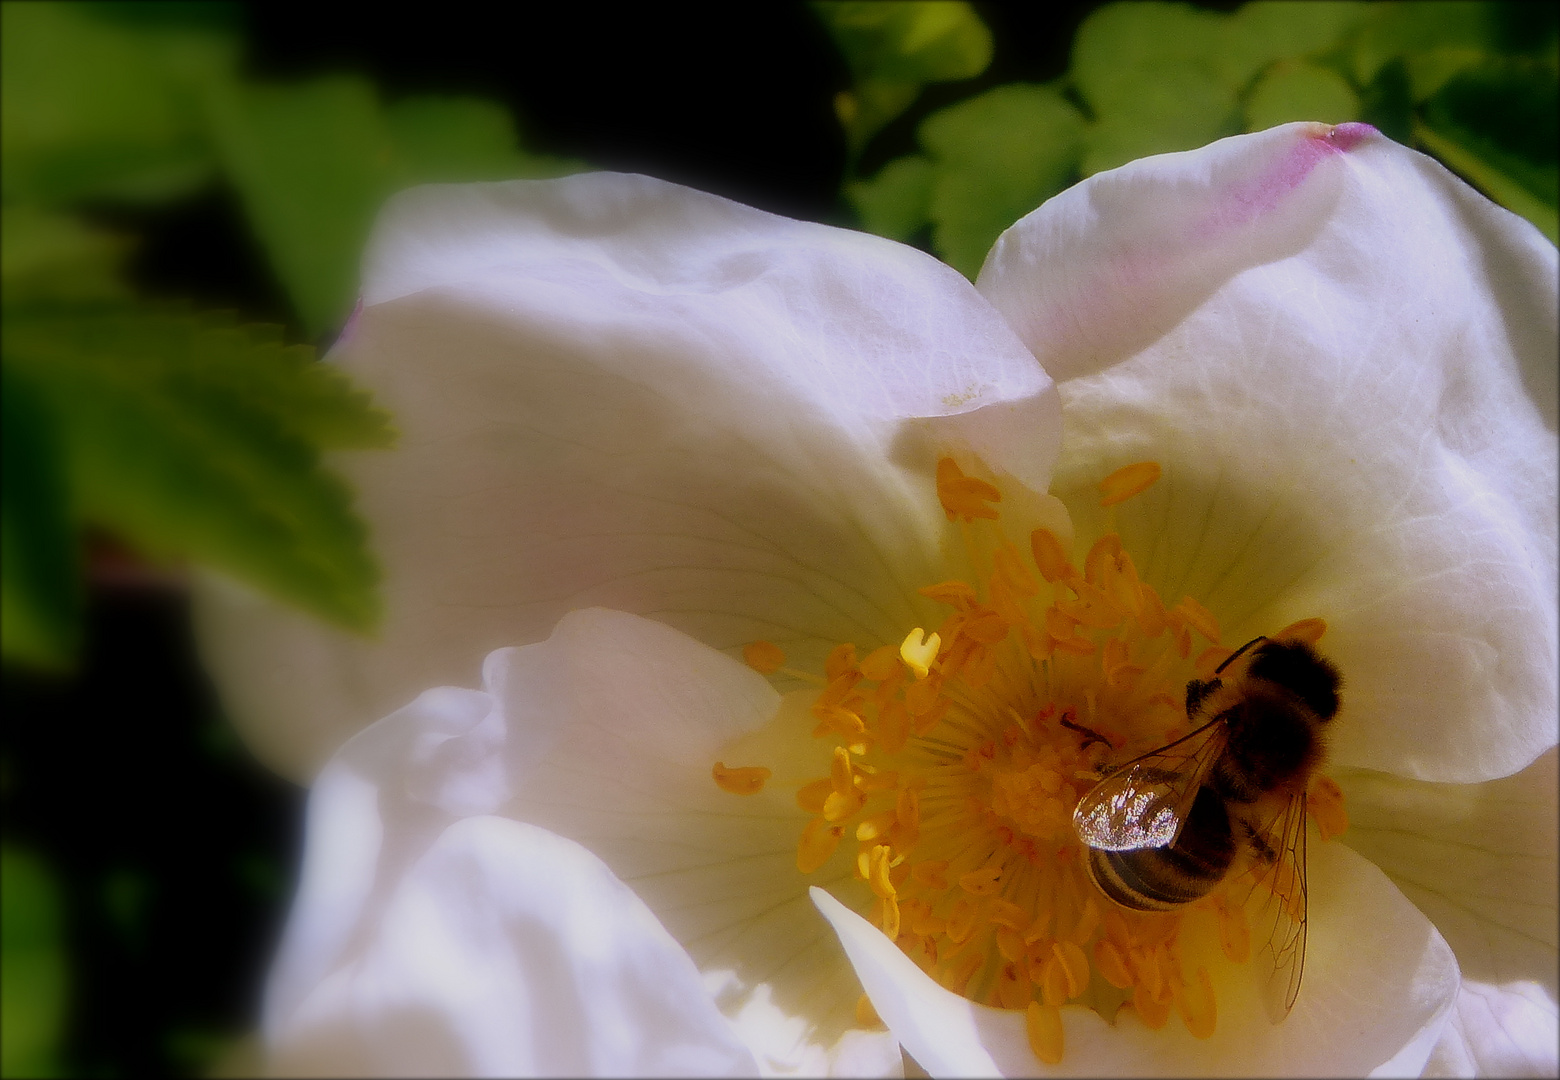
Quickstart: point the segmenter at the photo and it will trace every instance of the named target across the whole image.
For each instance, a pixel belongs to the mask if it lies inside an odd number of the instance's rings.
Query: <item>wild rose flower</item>
[[[388,624],[378,643],[348,640],[223,588],[202,612],[212,666],[255,749],[285,772],[315,779],[302,886],[269,988],[265,1030],[276,1068],[308,1073],[898,1073],[901,1045],[933,1074],[1322,1074],[1553,1071],[1555,1030],[1556,260],[1552,246],[1428,161],[1359,126],[1294,125],[1103,173],[1055,198],[999,239],[975,288],[923,254],[871,237],[790,221],[646,178],[615,176],[412,190],[390,204],[370,251],[361,316],[335,355],[397,412],[403,448],[350,463],[388,566]],[[1174,919],[1128,917],[1089,891],[1065,817],[1105,750],[1175,732],[1180,688],[1248,638],[1311,622],[1346,679],[1319,795],[1317,822],[1342,839],[1309,844],[1310,935],[1301,997],[1277,1027],[1244,990],[1240,912],[1217,896]]]

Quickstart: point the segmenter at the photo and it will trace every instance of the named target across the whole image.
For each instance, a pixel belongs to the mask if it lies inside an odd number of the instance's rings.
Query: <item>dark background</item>
[[[202,1072],[256,1022],[260,981],[294,882],[305,792],[257,766],[227,726],[193,651],[185,592],[178,579],[146,573],[105,541],[93,544],[87,642],[79,672],[67,680],[6,671],[0,784],[6,835],[43,856],[61,878],[72,967],[65,1061],[72,1072],[98,1076]],[[849,224],[839,193],[846,151],[831,103],[850,83],[844,62],[810,12],[802,5],[478,7],[444,3],[437,19],[396,20],[382,12],[268,4],[239,9],[253,76],[291,78],[347,71],[370,75],[386,97],[432,92],[476,94],[511,106],[525,149],[583,160],[594,167],[651,173],[793,217]],[[235,308],[246,317],[298,326],[247,229],[235,195],[219,187],[170,209],[123,218],[146,236],[132,267],[135,282],[153,294]],[[929,88],[917,104],[876,139],[861,167],[864,173],[913,148],[915,126],[926,113],[988,85],[1061,76],[1073,34],[1094,3],[1051,7],[975,5],[996,38],[996,59],[980,79]]]

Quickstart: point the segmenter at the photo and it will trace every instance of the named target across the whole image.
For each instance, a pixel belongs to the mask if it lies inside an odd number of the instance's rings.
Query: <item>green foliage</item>
[[[241,194],[253,226],[308,330],[314,334],[341,323],[351,308],[358,276],[358,261],[380,203],[395,190],[425,182],[494,179],[557,174],[576,167],[569,163],[521,154],[508,112],[486,101],[458,98],[412,98],[383,107],[372,84],[358,77],[341,76],[284,86],[231,86],[213,95],[213,131],[226,173]]]
[[[386,419],[334,369],[315,362],[310,348],[282,345],[276,328],[239,327],[212,315],[198,316],[139,305],[8,309],[3,334],[4,368],[45,400],[33,411],[37,445],[59,447],[74,520],[101,524],[151,558],[193,557],[346,627],[366,631],[376,621],[376,571],[345,486],[320,465],[320,448],[386,446],[393,438]],[[20,569],[35,590],[12,590],[12,570],[6,570],[7,605],[29,613],[20,624],[55,628],[68,614],[57,574],[30,573]],[[13,493],[6,486],[6,520],[36,523],[19,531],[25,552],[44,547],[42,514],[12,510]],[[56,583],[47,596],[33,597],[45,581]]]
[[[935,166],[929,208],[935,246],[951,265],[973,278],[998,234],[1070,180],[1080,148],[1084,125],[1082,116],[1052,87],[1011,83],[931,115],[922,125],[918,136]]]
[[[1432,153],[1476,186],[1556,239],[1556,29],[1553,5],[1432,2],[1370,3],[1258,0],[1228,14],[1182,3],[1116,2],[1095,9],[1077,31],[1068,76],[1048,92],[1050,104],[1014,104],[1039,88],[1016,82],[989,90],[923,118],[919,131],[924,154],[894,160],[874,178],[847,178],[843,193],[868,229],[898,238],[917,237],[929,226],[932,250],[968,275],[977,272],[986,247],[1003,228],[1076,179],[1152,154],[1192,149],[1224,136],[1303,119],[1334,123],[1364,119],[1394,138]],[[894,4],[879,4],[878,20],[885,23]],[[995,106],[1011,90],[1010,108]]]
[[[0,6],[0,182],[7,202],[33,202],[58,205],[84,199],[158,201],[189,193],[210,178],[214,160],[203,130],[203,89],[214,81],[230,77],[237,52],[232,42],[219,35],[176,28],[116,25],[95,17],[83,4],[6,3]]]
[[[370,81],[347,75],[262,86],[241,77],[234,5],[0,3],[0,164],[5,415],[3,616],[5,659],[55,669],[71,662],[80,634],[82,527],[101,527],[153,560],[198,560],[338,624],[366,632],[376,618],[376,568],[347,487],[321,462],[325,449],[387,446],[393,438],[388,419],[307,348],[283,346],[283,331],[139,300],[121,268],[135,240],[92,224],[83,207],[154,207],[223,183],[237,193],[248,223],[295,312],[297,328],[312,339],[341,325],[354,303],[360,254],[380,203],[396,190],[419,183],[555,175],[578,166],[523,152],[507,109],[480,99],[427,96],[384,102]],[[935,32],[907,49],[932,67],[946,63],[950,42]]]
[[[8,844],[0,848],[0,983],[5,991],[0,996],[0,1074],[9,1077],[48,1077],[65,1075],[59,1056],[68,987],[66,955],[63,941],[60,889],[47,867],[34,856]]]
[[[969,4],[950,0],[915,0],[893,3],[826,0],[812,4],[851,69],[854,88],[836,97],[836,112],[844,128],[853,160],[878,131],[912,105],[926,83],[968,79],[980,75],[991,62],[994,45],[989,31]]]

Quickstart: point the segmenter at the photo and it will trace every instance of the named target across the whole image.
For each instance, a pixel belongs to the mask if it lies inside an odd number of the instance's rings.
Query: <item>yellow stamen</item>
[[[976,896],[988,896],[994,894],[1000,887],[1001,868],[988,866],[963,874],[959,879],[960,887],[966,892]]]
[[[923,628],[917,627],[908,634],[900,646],[899,654],[904,663],[911,668],[917,679],[924,679],[928,676],[931,664],[937,657],[942,641],[940,634],[934,633],[925,636]]]
[[[1031,543],[1032,553],[1037,567],[1046,581],[1054,584],[1077,574],[1069,563],[1060,540],[1049,529],[1037,528],[1031,534]]]
[[[785,652],[769,641],[759,640],[746,645],[743,650],[743,659],[748,666],[761,674],[771,674],[778,670],[786,661]]]
[[[954,459],[945,457],[937,463],[937,494],[949,521],[962,520],[967,523],[980,519],[997,520],[998,510],[985,504],[1001,501],[1000,491],[992,485],[979,479],[965,476]]]
[[[858,1026],[871,1029],[880,1028],[884,1026],[868,995],[862,994],[858,999],[855,1009],[855,1017]]]
[[[1325,633],[1327,628],[1325,620],[1318,618],[1307,618],[1288,625],[1272,636],[1277,639],[1297,641],[1312,645],[1317,644]]]
[[[1094,951],[1095,968],[1106,982],[1119,989],[1130,989],[1133,985],[1132,976],[1120,951],[1110,940],[1103,938],[1095,942]]]
[[[1189,1032],[1196,1038],[1207,1039],[1213,1035],[1216,1025],[1216,1000],[1210,976],[1205,968],[1199,966],[1195,983],[1187,985],[1176,982],[1174,1000],[1176,1008]]]
[[[946,459],[938,463],[938,495],[966,551],[960,576],[921,588],[920,594],[945,606],[941,624],[858,654],[847,642],[830,650],[821,676],[787,669],[777,647],[758,641],[743,651],[750,664],[817,687],[810,705],[817,735],[834,741],[828,776],[797,784],[796,802],[808,816],[797,847],[798,870],[812,874],[831,860],[848,831],[854,840],[842,888],[856,890],[873,923],[937,983],[982,1004],[1024,1011],[1031,1044],[1053,1064],[1062,1057],[1061,1007],[1071,1000],[1106,1015],[1125,997],[1149,1028],[1161,1028],[1176,1011],[1192,1034],[1206,1039],[1217,1024],[1212,984],[1193,939],[1181,937],[1183,917],[1215,916],[1220,951],[1238,963],[1254,953],[1246,910],[1233,898],[1260,884],[1256,904],[1292,894],[1297,871],[1290,857],[1254,866],[1234,886],[1214,890],[1192,915],[1136,911],[1114,905],[1094,886],[1072,818],[1078,800],[1113,765],[1191,731],[1184,705],[1188,680],[1209,677],[1229,657],[1216,616],[1191,596],[1168,611],[1114,531],[1080,545],[1078,563],[1056,533],[1040,527],[1030,531],[1031,565],[1008,540],[996,509],[1001,492]],[[1347,825],[1341,790],[1318,779],[1306,803],[1324,839]],[[1160,475],[1157,464],[1143,463],[1117,472],[1102,485],[1107,507],[1142,491]],[[714,775],[729,790],[762,787],[758,773],[717,764]],[[1314,642],[1326,626],[1315,618],[1292,624],[1275,636]],[[1194,634],[1210,643],[1193,656]]]
[[[1064,1031],[1058,1006],[1031,1001],[1026,1009],[1026,1033],[1031,1049],[1042,1062],[1053,1065],[1061,1062],[1064,1051]]]
[[[1342,790],[1334,780],[1318,773],[1313,778],[1306,796],[1306,807],[1316,824],[1322,841],[1327,841],[1345,832],[1349,823]]]
[[[1141,982],[1134,992],[1132,1003],[1144,1024],[1151,1029],[1156,1030],[1162,1029],[1168,1021],[1172,1002],[1171,998],[1160,1002]]]
[[[765,783],[772,775],[771,769],[763,767],[727,767],[721,762],[715,762],[712,771],[713,779],[720,788],[733,794],[750,795],[761,791]]]
[[[797,860],[798,870],[804,874],[813,873],[827,863],[836,850],[843,835],[843,827],[832,825],[823,818],[813,818],[804,829],[798,845]]]
[[[1218,915],[1221,949],[1229,960],[1236,963],[1244,963],[1249,959],[1251,950],[1250,931],[1244,907],[1228,905],[1221,898],[1216,901],[1215,908]]]
[[[811,815],[822,815],[827,797],[834,791],[831,778],[824,778],[805,785],[798,790],[796,798],[799,807]]]
[[[1188,624],[1215,645],[1219,644],[1220,630],[1216,617],[1193,598],[1187,596],[1182,598],[1175,610],[1186,618]]]
[[[1099,483],[1101,494],[1100,507],[1108,507],[1118,504],[1144,491],[1160,478],[1162,468],[1157,462],[1147,461],[1126,466],[1112,473]]]
[[[856,665],[856,650],[853,643],[843,643],[834,647],[825,659],[825,677],[832,682],[855,669]]]
[[[898,652],[890,646],[881,646],[870,653],[861,661],[860,670],[865,679],[876,682],[886,680],[898,671],[900,662]]]

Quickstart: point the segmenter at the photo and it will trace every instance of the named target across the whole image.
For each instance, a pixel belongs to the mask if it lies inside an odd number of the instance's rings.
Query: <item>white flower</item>
[[[799,785],[829,774],[836,741],[807,739],[816,691],[785,694],[720,651],[771,640],[803,671],[844,670],[835,643],[890,647],[946,614],[917,590],[959,577],[997,607],[989,522],[949,524],[937,501],[944,453],[999,484],[1003,527],[1050,529],[1081,558],[1090,541],[1114,531],[1157,596],[1201,600],[1173,610],[1171,631],[1239,641],[1317,615],[1347,685],[1327,768],[1345,789],[1352,829],[1310,850],[1311,932],[1302,994],[1287,1022],[1273,1027],[1230,984],[1229,963],[1187,937],[1175,949],[1212,972],[1219,1013],[1152,1031],[1129,1008],[1111,1025],[1079,1004],[1059,1010],[1067,1074],[1394,1074],[1555,1069],[1556,253],[1537,233],[1424,159],[1360,127],[1291,126],[1103,173],[1055,198],[999,239],[975,288],[925,255],[878,239],[775,217],[646,178],[611,175],[408,191],[390,204],[370,252],[360,319],[335,356],[396,412],[402,449],[350,461],[388,568],[386,631],[374,644],[344,638],[221,587],[202,604],[208,656],[242,730],[266,760],[314,784],[303,883],[267,995],[266,1036],[277,1068],[308,1073],[897,1073],[900,1044],[934,1075],[1041,1073],[1021,1012],[976,1005],[940,987],[852,907],[870,900],[844,847],[814,875],[798,872]],[[1104,512],[1093,486],[1120,466],[1157,461],[1162,481]],[[733,796],[710,780],[714,761],[773,769],[761,793]],[[861,985],[889,1030],[855,1016]]]

